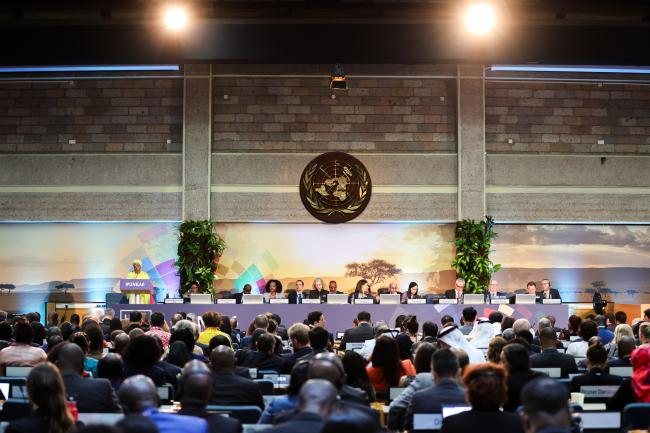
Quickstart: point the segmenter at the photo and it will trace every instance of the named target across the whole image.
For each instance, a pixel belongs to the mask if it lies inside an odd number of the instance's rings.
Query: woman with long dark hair
[[[397,386],[402,376],[413,376],[416,374],[415,369],[410,359],[400,360],[400,351],[395,339],[387,335],[381,335],[376,339],[376,343],[370,359],[371,363],[366,369],[369,378],[377,393],[385,393],[389,391],[389,388]]]
[[[377,298],[371,293],[370,286],[367,280],[362,279],[357,282],[354,292],[350,296],[349,302],[353,304],[356,299],[373,299],[373,303],[377,303]]]
[[[352,351],[346,351],[342,359],[343,364],[346,375],[346,384],[352,387],[361,389],[367,393],[370,402],[376,401],[376,396],[375,391],[371,383],[366,370],[366,360],[359,353]]]
[[[46,362],[35,366],[28,375],[26,384],[30,402],[33,409],[32,414],[28,417],[12,421],[4,432],[11,433],[29,433],[38,432],[61,433],[72,433],[75,429],[75,423],[68,409],[64,385],[58,368],[53,364]]]
[[[408,290],[403,294],[402,299],[402,303],[408,303],[408,299],[423,299],[423,297],[417,292],[419,291],[418,284],[415,282],[410,282],[408,288]]]

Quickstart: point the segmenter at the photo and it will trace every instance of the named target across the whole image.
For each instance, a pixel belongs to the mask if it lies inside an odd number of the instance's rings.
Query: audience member
[[[465,405],[465,390],[458,382],[460,370],[456,356],[449,349],[443,349],[435,352],[432,357],[432,374],[433,382],[432,386],[414,393],[408,410],[404,427],[409,431],[414,429],[413,422],[413,416],[418,414],[431,413],[437,414],[442,413],[442,406],[461,406]]]
[[[23,366],[32,367],[46,359],[46,353],[39,347],[35,347],[31,346],[33,334],[32,328],[29,323],[23,321],[14,324],[15,341],[12,345],[0,350],[0,375],[4,377],[6,366]]]
[[[454,323],[454,319],[452,316],[448,315],[443,315],[441,318],[441,325],[443,328],[449,325],[453,325]]]
[[[210,353],[210,358],[213,374],[212,392],[209,400],[210,404],[219,405],[254,405],[264,409],[264,403],[259,384],[249,379],[239,376],[234,373],[235,367],[235,359],[234,354],[231,349],[225,346],[218,346]]]
[[[162,386],[168,382],[168,376],[163,368],[156,365],[161,356],[161,351],[155,339],[151,336],[143,334],[131,340],[124,356],[124,375],[127,377],[138,375],[144,375],[148,377],[158,386]]]
[[[577,373],[577,366],[574,357],[562,353],[557,350],[557,336],[555,331],[552,327],[543,328],[539,333],[539,338],[542,350],[541,353],[533,355],[530,360],[532,368],[561,368],[561,378],[567,378],[569,374],[573,374]]]
[[[291,420],[264,431],[270,433],[292,433],[319,432],[323,429],[324,422],[334,407],[337,396],[337,391],[331,383],[325,380],[317,379],[309,379],[302,387],[299,394],[297,406],[297,413]]]
[[[312,352],[302,356],[300,359],[310,359],[319,353],[327,352],[330,341],[330,336],[329,332],[325,329],[321,327],[314,327],[309,330],[308,337]]]
[[[401,377],[405,375],[411,376],[415,375],[415,370],[410,359],[400,360],[399,349],[395,339],[386,335],[382,335],[376,339],[376,343],[370,359],[371,364],[366,367],[369,378],[374,388],[377,393],[387,393],[390,387],[397,387]]]
[[[238,365],[249,368],[256,368],[259,370],[272,370],[281,373],[283,370],[283,360],[277,355],[274,352],[276,341],[275,337],[267,332],[263,332],[256,340],[256,350],[250,350],[242,352],[242,356],[238,359]]]
[[[361,343],[374,338],[374,333],[371,324],[371,314],[365,311],[362,311],[357,314],[357,326],[350,328],[345,331],[340,344],[340,350],[346,351],[346,343]]]
[[[90,342],[86,334],[80,331],[81,332],[76,332],[71,336],[70,341],[75,344],[79,346],[82,350],[84,354],[85,358],[84,363],[84,370],[90,373],[93,377],[97,377],[97,366],[98,360],[93,358],[89,357]]]
[[[449,347],[462,349],[467,355],[471,364],[485,362],[485,357],[481,351],[469,344],[463,335],[454,324],[443,328],[438,335],[438,343],[441,347],[445,348]]]
[[[69,400],[76,402],[77,410],[82,413],[86,412],[91,413],[120,412],[120,407],[118,403],[116,395],[110,383],[107,379],[99,378],[94,379],[83,377],[84,365],[84,354],[80,347],[73,343],[64,343],[60,348],[58,352],[58,359],[57,364],[60,370],[67,394]]]
[[[554,380],[549,378],[541,378],[526,385],[522,391],[521,398],[522,406],[523,410],[520,414],[525,432],[528,433],[569,433],[571,431],[571,415],[567,403],[569,397],[566,387]]]
[[[412,347],[417,341],[419,326],[416,316],[410,315],[405,318],[403,325],[405,331],[397,335],[396,339],[395,339],[398,345],[401,359],[404,360],[412,358]]]
[[[618,351],[618,343],[623,336],[628,336],[634,339],[633,329],[628,325],[624,324],[620,324],[616,326],[614,332],[614,336],[613,340],[604,345],[608,352],[608,356],[614,358],[619,356]]]
[[[507,412],[501,412],[501,408],[506,402],[508,397],[507,372],[502,366],[486,363],[476,365],[469,366],[463,377],[463,383],[467,391],[466,398],[472,409],[468,411],[445,418],[442,426],[441,433],[464,433],[475,430],[479,426],[482,433],[524,433],[521,420],[517,415]]]
[[[576,357],[582,357],[586,356],[588,345],[588,341],[593,337],[598,335],[598,325],[592,320],[587,319],[581,323],[579,329],[578,334],[580,338],[570,343],[566,350],[566,354]]]
[[[121,356],[113,353],[109,353],[99,361],[97,366],[98,378],[106,379],[110,382],[113,389],[117,392],[122,381],[123,377],[123,362]]]
[[[38,432],[61,433],[67,433],[75,431],[75,423],[68,408],[64,385],[61,376],[57,367],[49,362],[45,362],[33,368],[28,375],[26,383],[30,403],[34,409],[30,416],[10,422],[4,431],[8,433],[34,433]]]
[[[488,347],[487,356],[487,360],[497,364],[501,362],[501,353],[503,349],[508,342],[504,338],[500,336],[495,336],[490,342]]]
[[[462,316],[464,324],[458,328],[464,335],[468,335],[472,332],[477,315],[477,311],[472,307],[467,307],[462,310]]]
[[[571,381],[570,388],[571,392],[581,392],[581,386],[592,386],[615,385],[620,386],[623,381],[621,377],[612,375],[606,373],[607,365],[607,352],[602,344],[594,344],[587,349],[586,365],[588,372],[578,376],[574,376]]]
[[[156,387],[154,383],[149,377],[142,375],[136,375],[125,380],[120,389],[119,396],[122,406],[126,414],[138,414],[146,416],[156,424],[160,433],[209,433],[208,423],[203,419],[197,417],[159,412],[158,409],[159,402]]]
[[[291,376],[289,385],[287,389],[287,394],[274,397],[264,410],[258,422],[260,424],[277,424],[276,417],[282,417],[285,413],[294,413],[298,400],[298,395],[302,386],[308,380],[309,361],[303,360],[299,360],[294,366],[291,372]]]
[[[607,328],[607,319],[605,315],[597,315],[594,319],[598,327],[598,335],[601,339],[603,344],[607,344],[611,342],[614,338],[614,333]]]
[[[135,414],[128,414],[115,425],[121,430],[122,433],[159,433],[158,427],[156,425],[150,418],[141,415]]]
[[[508,329],[512,329],[515,320],[514,318],[510,316],[505,316],[501,322],[500,330],[501,328],[501,333],[502,335],[504,331]]]
[[[504,411],[514,412],[520,404],[520,397],[521,391],[525,385],[531,381],[544,376],[543,374],[530,369],[530,362],[529,353],[525,346],[515,343],[504,346],[501,358],[503,365],[508,372],[507,382],[508,396],[507,400],[503,405]]]
[[[490,342],[495,335],[495,330],[491,322],[488,319],[482,318],[477,321],[469,336],[471,337],[470,345],[478,349],[488,349]]]
[[[632,366],[631,357],[632,352],[634,351],[636,347],[634,339],[632,336],[625,336],[625,335],[618,338],[617,348],[618,347],[617,353],[617,357],[608,359],[608,367],[625,367]]]
[[[251,324],[251,326],[245,337],[241,339],[240,348],[247,348],[253,346],[252,336],[253,330],[260,329],[265,331],[268,329],[269,321],[266,315],[257,315]]]
[[[203,322],[206,328],[199,336],[196,343],[202,344],[207,346],[210,342],[211,338],[217,335],[221,335],[226,337],[230,340],[231,337],[222,331],[219,327],[222,322],[222,317],[220,313],[216,312],[207,312],[202,315]]]
[[[343,404],[355,404],[367,408],[369,403],[368,397],[364,391],[355,388],[345,383],[346,378],[345,371],[342,361],[337,355],[330,353],[323,353],[316,355],[311,362],[310,360],[309,379],[326,379],[336,387]]]
[[[297,323],[288,328],[289,341],[291,342],[293,351],[291,353],[283,355],[282,358],[283,365],[282,369],[284,373],[290,373],[297,360],[313,353],[310,343],[309,336],[310,328],[306,325],[299,323]]]
[[[155,312],[151,314],[150,322],[151,326],[149,330],[144,334],[147,335],[156,336],[160,339],[162,343],[163,349],[167,349],[169,346],[171,334],[164,329],[166,327],[165,320],[163,313]]]
[[[201,418],[207,420],[210,433],[240,433],[242,429],[241,424],[238,420],[217,414],[209,414],[206,409],[210,396],[213,379],[212,373],[205,363],[197,360],[192,360],[184,366],[178,385],[178,390],[174,399],[181,402],[181,408],[178,414]]]

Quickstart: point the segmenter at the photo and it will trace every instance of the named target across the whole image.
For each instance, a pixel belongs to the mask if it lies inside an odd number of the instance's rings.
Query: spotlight
[[[330,84],[330,89],[341,90],[347,90],[347,85],[346,81],[345,70],[341,66],[337,64],[331,71]]]
[[[183,30],[187,25],[188,20],[188,16],[186,10],[178,6],[174,6],[167,9],[164,14],[163,18],[163,22],[166,28],[170,30],[175,31]]]
[[[483,3],[478,3],[470,6],[465,12],[464,21],[465,26],[469,32],[478,35],[487,34],[494,29],[496,22],[496,14],[494,9],[491,5]]]

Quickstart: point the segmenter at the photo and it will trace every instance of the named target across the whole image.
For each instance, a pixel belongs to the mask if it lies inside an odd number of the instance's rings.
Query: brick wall
[[[407,78],[349,79],[349,89],[345,91],[333,91],[328,88],[329,78],[287,78],[219,77],[213,82],[214,100],[213,151],[323,151],[332,150],[355,151],[435,152],[456,151],[455,113],[456,97],[455,80]]]
[[[0,83],[0,152],[180,152],[182,145],[182,79],[138,79],[76,80],[72,81],[33,83]]]
[[[600,86],[596,83],[570,84],[546,82],[499,82],[487,81],[486,86],[486,149],[490,152],[574,153],[581,154],[597,153],[640,154],[650,153],[650,87],[637,85],[614,85],[606,83]]]

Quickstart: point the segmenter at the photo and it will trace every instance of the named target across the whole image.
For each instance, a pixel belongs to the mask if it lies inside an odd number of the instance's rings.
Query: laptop
[[[532,294],[517,294],[515,298],[515,304],[535,304],[536,302],[536,295]]]
[[[381,294],[380,297],[380,304],[392,304],[392,305],[401,303],[401,296],[398,294]]]
[[[344,332],[337,332],[336,334],[336,338],[337,340],[341,340],[343,338],[344,334]]]
[[[263,295],[259,294],[243,294],[242,297],[242,304],[263,304],[264,300]]]
[[[482,294],[464,294],[463,297],[463,304],[484,304],[485,300],[485,296]]]
[[[190,303],[193,304],[212,304],[212,295],[210,294],[190,294]]]
[[[330,304],[348,304],[348,295],[346,294],[329,294],[327,297],[327,303]]]

